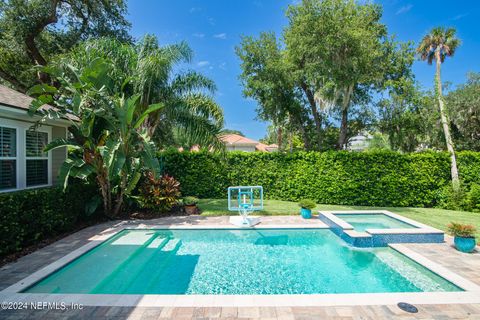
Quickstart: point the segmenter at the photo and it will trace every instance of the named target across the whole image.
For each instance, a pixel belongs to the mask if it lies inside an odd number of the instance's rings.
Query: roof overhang
[[[0,103],[0,118],[4,118],[9,119],[35,123],[43,118],[39,115],[32,115],[34,116],[29,115],[27,110],[21,108]],[[47,119],[41,123],[48,125],[59,126],[64,127],[68,127],[72,125],[72,121],[65,119]]]

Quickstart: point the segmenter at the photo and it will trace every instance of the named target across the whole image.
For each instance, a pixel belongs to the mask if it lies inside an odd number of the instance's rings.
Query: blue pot
[[[305,219],[310,219],[312,215],[311,210],[309,210],[311,209],[301,208],[300,212],[302,217]]]
[[[475,248],[476,244],[475,238],[474,238],[454,237],[454,242],[456,249],[462,252],[468,253],[472,252]]]

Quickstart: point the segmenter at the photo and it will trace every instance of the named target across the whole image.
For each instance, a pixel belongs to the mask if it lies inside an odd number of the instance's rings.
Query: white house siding
[[[252,146],[246,146],[226,145],[227,151],[238,151],[251,152],[255,152],[256,150],[254,145]]]
[[[51,160],[52,183],[55,184],[57,183],[57,180],[60,169],[65,160],[67,155],[67,151],[66,147],[61,147],[63,148],[58,148],[51,151],[52,155],[51,156],[52,162]],[[66,138],[67,131],[65,127],[52,126],[52,140],[60,138]]]

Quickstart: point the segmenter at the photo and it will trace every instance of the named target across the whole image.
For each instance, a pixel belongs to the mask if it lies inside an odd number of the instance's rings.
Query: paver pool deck
[[[369,305],[313,306],[301,306],[297,304],[278,306],[241,306],[236,307],[208,306],[145,307],[141,306],[122,307],[118,306],[84,306],[82,310],[0,310],[0,319],[236,319],[403,319],[480,319],[480,303],[417,304],[413,301],[406,301],[417,306],[419,312],[415,314],[407,313],[401,310],[394,304],[381,305],[381,302],[373,301]],[[215,217],[189,216],[187,217],[168,217],[152,220],[114,221],[89,227],[34,252],[0,268],[0,291],[5,289],[76,250],[92,242],[96,235],[111,233],[112,228],[161,226],[180,227],[229,227],[229,216]],[[459,252],[453,248],[451,238],[446,237],[446,242],[439,244],[401,244],[404,248],[429,260],[443,267],[476,285],[480,285],[480,253],[466,254]],[[270,217],[261,217],[261,227],[327,227],[317,219],[305,220],[298,216],[274,216]],[[7,296],[3,295],[0,300],[4,300]]]

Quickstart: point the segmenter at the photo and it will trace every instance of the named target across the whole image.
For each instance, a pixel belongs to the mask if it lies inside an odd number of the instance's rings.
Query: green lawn
[[[363,210],[374,209],[378,210],[383,209],[399,214],[442,230],[446,230],[447,224],[453,221],[473,225],[477,228],[476,238],[480,241],[480,214],[471,212],[455,211],[433,208],[388,207],[373,207],[355,206],[333,205],[317,205],[316,210]],[[299,208],[297,203],[293,202],[274,200],[264,200],[264,210],[256,214],[265,215],[299,215]],[[226,199],[200,199],[199,206],[202,211],[202,215],[208,216],[231,215],[236,215],[236,212],[229,212],[227,208],[228,206]]]

